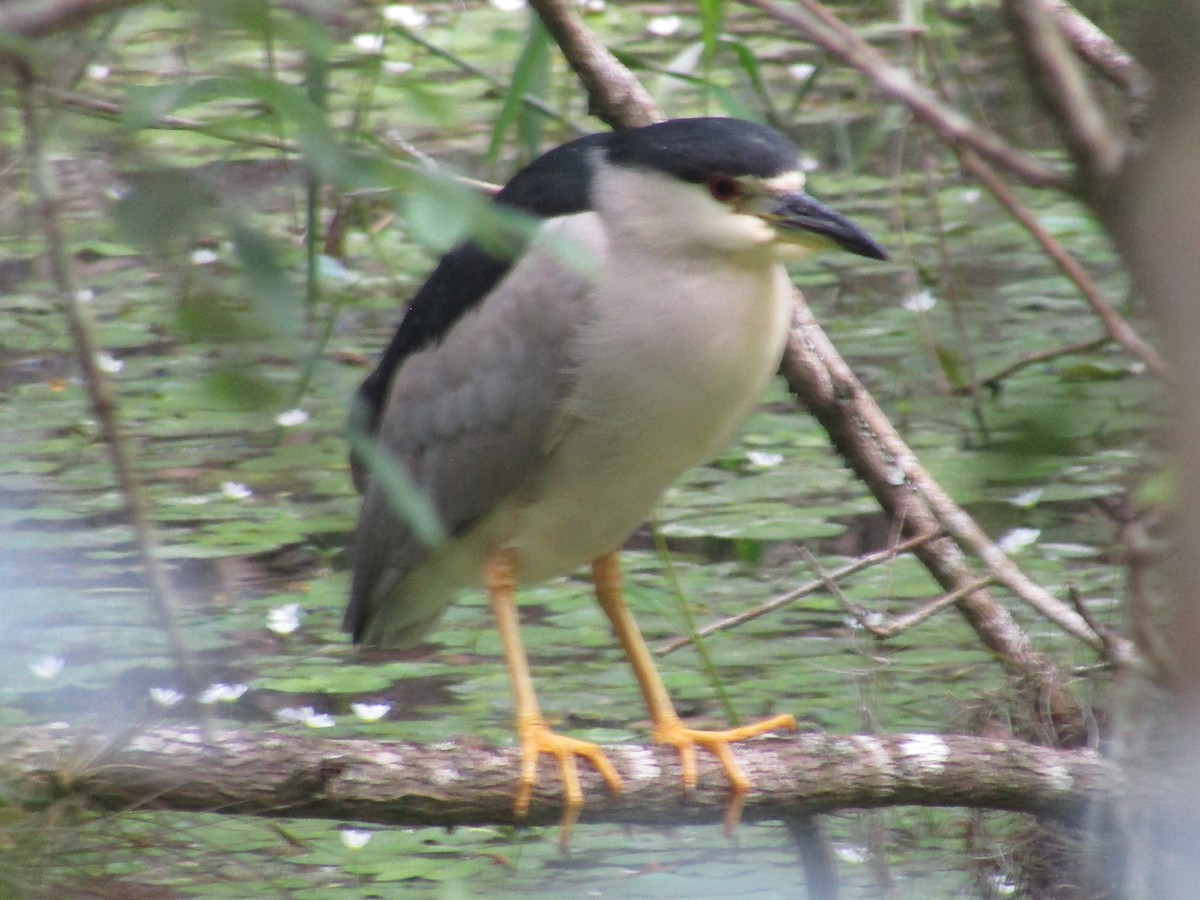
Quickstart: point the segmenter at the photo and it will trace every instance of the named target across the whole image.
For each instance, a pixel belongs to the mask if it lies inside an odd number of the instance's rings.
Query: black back
[[[470,239],[457,245],[443,256],[425,283],[419,288],[377,366],[360,385],[356,395],[357,406],[354,424],[371,434],[376,430],[392,377],[404,359],[444,337],[459,318],[481,301],[504,276],[523,248],[517,246],[511,255],[502,257],[490,253]],[[547,152],[518,172],[494,198],[493,202],[537,218],[549,218],[586,211],[590,206],[590,150],[603,144],[612,136],[604,132],[580,138]]]

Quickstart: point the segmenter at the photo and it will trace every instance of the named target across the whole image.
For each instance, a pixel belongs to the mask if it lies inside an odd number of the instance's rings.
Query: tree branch
[[[39,38],[79,26],[94,18],[119,9],[143,4],[147,0],[22,0],[22,2],[10,2],[0,5],[0,31],[26,38]]]
[[[589,94],[589,111],[614,129],[635,127],[650,124],[663,118],[652,98],[636,78],[595,36],[580,19],[576,11],[577,5],[567,0],[531,0],[530,6],[534,8]]]
[[[1085,16],[1064,0],[1047,0],[1047,8],[1074,51],[1095,70],[1125,92],[1134,106],[1143,107],[1149,102],[1152,86],[1150,76],[1133,56]]]
[[[784,8],[771,0],[741,0],[746,4],[789,26],[833,56],[864,74],[884,94],[904,104],[921,121],[931,128],[948,144],[968,147],[998,166],[1015,174],[1031,186],[1066,189],[1069,182],[1065,171],[1012,146],[994,133],[978,125],[956,110],[943,104],[933,92],[916,82],[908,71],[893,65],[815,0],[801,0],[798,6]]]
[[[100,809],[171,809],[275,817],[313,817],[409,826],[513,823],[512,798],[518,767],[518,750],[490,748],[466,738],[436,746],[223,730],[205,737],[195,728],[157,727],[113,740],[59,725],[15,728],[0,736],[0,779],[36,802],[66,795]],[[756,740],[737,745],[736,757],[754,783],[743,814],[747,821],[773,820],[817,812],[900,805],[953,806],[1014,811],[1074,822],[1093,804],[1111,801],[1119,784],[1116,766],[1091,750],[1061,751],[1020,742],[954,735],[917,734],[830,736],[809,734]],[[702,754],[699,787],[685,798],[675,750],[659,746],[612,746],[605,749],[626,783],[623,795],[610,797],[598,775],[585,766],[581,774],[587,798],[582,821],[636,824],[716,823],[722,820],[729,793],[717,762]],[[556,768],[545,760],[527,821],[531,824],[555,824],[561,815],[561,790]]]
[[[1043,0],[1004,0],[1003,6],[1013,33],[1030,69],[1030,79],[1068,146],[1086,187],[1084,197],[1095,204],[1110,192],[1128,152],[1127,144],[1110,126],[1075,56]]]
[[[59,203],[53,192],[53,182],[46,169],[46,160],[30,71],[22,65],[19,86],[22,120],[30,183],[46,245],[46,256],[50,273],[70,334],[93,414],[98,421],[116,481],[129,513],[134,541],[144,571],[151,601],[186,686],[193,692],[199,689],[196,665],[181,623],[181,602],[173,586],[161,552],[161,543],[146,493],[135,469],[130,443],[120,421],[116,393],[110,380],[100,363],[100,349],[89,314],[79,300],[72,268],[72,259],[59,217]]]

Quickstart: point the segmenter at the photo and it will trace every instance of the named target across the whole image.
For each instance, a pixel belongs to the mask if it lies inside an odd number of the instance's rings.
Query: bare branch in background
[[[650,124],[663,118],[654,101],[635,76],[609,52],[577,15],[577,5],[569,0],[531,0],[530,6],[534,8],[588,92],[590,112],[614,128],[627,128]]]
[[[1157,350],[1143,339],[1134,327],[1116,311],[1078,260],[1067,251],[1020,201],[1010,186],[989,166],[971,151],[960,149],[958,155],[965,168],[1003,205],[1013,219],[1030,233],[1048,256],[1075,285],[1101,322],[1108,336],[1144,364],[1149,372],[1159,377],[1166,375],[1165,363]]]
[[[864,74],[885,95],[904,104],[922,122],[930,127],[946,142],[971,148],[988,160],[1034,186],[1066,190],[1071,182],[1063,169],[1016,148],[989,130],[978,125],[956,110],[942,103],[933,92],[918,83],[908,71],[892,64],[815,0],[800,0],[796,6],[783,7],[771,0],[741,0],[746,4],[795,29],[800,35]]]
[[[148,0],[18,0],[0,4],[0,31],[26,38],[39,38],[81,26],[93,18],[121,9],[144,4]]]
[[[146,4],[149,0],[9,0],[0,4],[0,33],[7,33],[25,38],[39,38],[76,28],[95,18],[117,10]],[[335,25],[345,25],[345,18],[340,12],[319,0],[281,0],[278,5],[305,17]]]
[[[1104,336],[1095,339],[1075,342],[1028,354],[979,379],[979,386],[990,388],[998,388],[1002,382],[1023,369],[1064,356],[1091,353],[1111,343],[1111,337]],[[955,394],[967,394],[971,389],[970,385],[954,388]]]
[[[1004,0],[1003,7],[1031,73],[1031,79],[1071,153],[1086,189],[1084,198],[1096,207],[1110,191],[1129,151],[1128,142],[1113,130],[1079,63],[1043,0]]]
[[[91,320],[80,303],[49,177],[45,170],[45,158],[30,73],[22,67],[20,78],[21,110],[30,180],[40,219],[51,277],[70,330],[77,361],[112,464],[114,475],[130,515],[134,539],[148,584],[150,597],[185,685],[190,693],[198,692],[200,685],[194,660],[187,644],[181,624],[181,603],[174,590],[161,555],[157,530],[142,486],[135,471],[133,457],[120,422],[115,395],[111,382],[99,363],[100,349],[95,339]]]
[[[980,578],[966,562],[959,545],[972,549],[1001,584],[1060,627],[1099,651],[1106,649],[1103,639],[1092,631],[1074,609],[1025,576],[919,464],[914,455],[819,326],[806,304],[800,303],[782,367],[790,388],[828,432],[836,447],[893,519],[903,522],[909,535],[941,530],[955,539],[928,541],[913,551],[946,590],[957,590]],[[958,606],[987,647],[997,654],[1010,670],[1032,677],[1046,688],[1061,693],[1061,702],[1069,702],[1056,676],[1052,662],[1036,651],[1008,611],[982,589],[961,600]],[[1127,641],[1117,646],[1119,662],[1131,662],[1137,656]]]
[[[1084,15],[1064,0],[1047,0],[1047,8],[1074,51],[1099,73],[1124,91],[1135,106],[1142,106],[1149,101],[1152,85],[1149,75],[1135,58]]]
[[[821,577],[807,582],[747,611],[714,621],[696,630],[694,636],[698,638],[734,628],[781,608],[792,604],[806,596],[819,592],[832,582],[871,567],[894,560],[898,555],[909,552],[921,544],[940,536],[940,531],[904,540],[884,550],[861,556],[846,564],[824,573]],[[693,643],[693,636],[685,635],[665,643],[656,649],[658,656],[665,656]]]

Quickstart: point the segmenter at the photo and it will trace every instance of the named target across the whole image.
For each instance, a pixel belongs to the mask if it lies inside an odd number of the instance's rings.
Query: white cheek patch
[[[764,179],[762,184],[769,192],[776,193],[803,191],[806,181],[806,177],[804,173],[798,170],[793,170],[773,177],[769,179]]]

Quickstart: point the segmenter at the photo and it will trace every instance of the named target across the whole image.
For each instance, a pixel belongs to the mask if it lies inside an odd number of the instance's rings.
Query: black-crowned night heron
[[[780,261],[831,247],[882,260],[885,251],[849,220],[805,194],[795,146],[772,128],[734,119],[692,118],[584,137],[550,151],[516,174],[495,201],[542,219],[541,229],[516,259],[500,261],[469,241],[446,255],[414,299],[382,361],[359,391],[359,425],[424,493],[444,526],[446,540],[431,547],[397,508],[375,466],[355,465],[364,496],[356,537],[352,591],[344,625],[358,643],[409,646],[433,628],[461,587],[485,584],[510,670],[522,757],[514,811],[523,815],[531,799],[541,752],[559,758],[568,826],[583,801],[574,757],[586,757],[615,791],[622,781],[599,746],[551,732],[540,712],[519,633],[516,587],[590,567],[597,598],[631,663],[653,720],[653,739],[679,749],[685,790],[696,783],[695,746],[704,746],[719,758],[737,797],[749,787],[728,744],[796,723],[790,715],[727,731],[693,731],[678,718],[622,594],[616,552],[680,472],[712,456],[731,438],[779,366],[793,307],[792,286]],[[561,249],[577,247],[574,263]],[[592,265],[578,265],[579,250]]]

